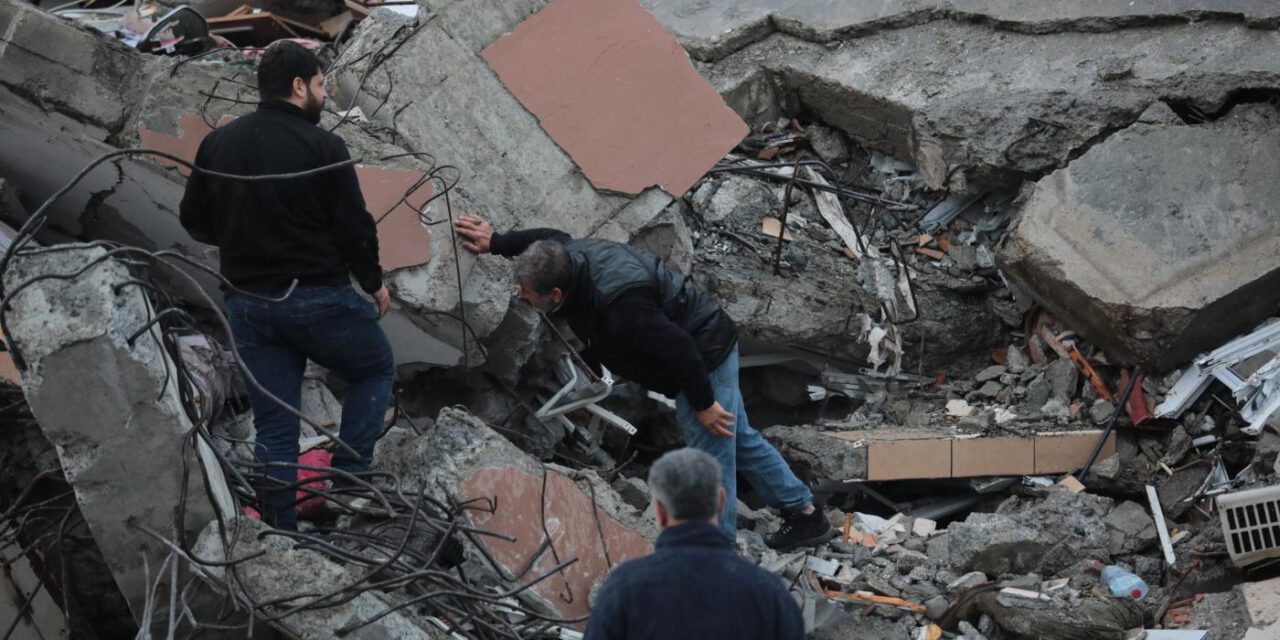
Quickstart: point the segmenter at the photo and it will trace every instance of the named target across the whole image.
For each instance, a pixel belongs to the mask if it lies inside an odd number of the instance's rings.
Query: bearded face
[[[313,124],[319,124],[323,110],[326,95],[323,88],[323,75],[317,74],[311,82],[307,83],[306,92],[306,99],[303,108],[304,113],[309,121]],[[320,86],[318,91],[314,90],[312,85],[316,84],[319,81]]]

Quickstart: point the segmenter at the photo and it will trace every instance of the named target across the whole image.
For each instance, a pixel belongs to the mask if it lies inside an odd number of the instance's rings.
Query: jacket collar
[[[555,315],[563,315],[577,305],[584,303],[584,297],[581,293],[590,290],[590,276],[587,258],[583,254],[568,249],[571,266],[571,277],[568,285],[562,290],[564,294],[564,300]]]
[[[719,549],[728,551],[732,549],[732,543],[717,526],[706,523],[685,523],[665,529],[659,536],[655,544],[655,550],[689,547],[699,547]]]
[[[295,105],[286,100],[271,100],[263,101],[258,104],[258,109],[278,112],[283,113],[307,120],[307,118],[303,110]]]

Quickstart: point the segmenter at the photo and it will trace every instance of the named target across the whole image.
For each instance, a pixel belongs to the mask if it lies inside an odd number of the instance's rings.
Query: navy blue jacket
[[[715,525],[691,523],[668,528],[658,537],[654,554],[622,564],[611,574],[602,587],[586,629],[586,640],[803,640],[804,634],[801,612],[779,578],[735,555],[728,540]]]

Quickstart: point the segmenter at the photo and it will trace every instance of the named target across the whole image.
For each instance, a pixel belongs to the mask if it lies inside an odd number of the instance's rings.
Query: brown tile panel
[[[1090,431],[1038,434],[1035,439],[1035,474],[1063,473],[1078,470],[1087,460],[1102,432],[1097,430]],[[1101,461],[1116,453],[1115,435],[1113,431],[1098,456],[1097,461]]]
[[[952,443],[952,476],[956,478],[990,476],[1031,475],[1035,470],[1035,442],[1032,438],[1012,437],[974,437],[972,438],[957,438]]]
[[[421,172],[399,169],[358,165],[356,170],[367,209],[377,221],[380,259],[383,270],[388,271],[424,264],[430,259],[430,235],[426,228],[421,225],[418,214],[433,192],[429,182],[414,188],[423,175]]]
[[[723,101],[709,83],[694,70],[683,48],[663,26],[633,0],[556,0],[484,50],[482,55],[511,93],[540,121],[543,128],[571,157],[597,189],[636,194],[655,184],[674,196],[682,195],[749,132],[747,126]]]
[[[589,613],[588,596],[591,585],[609,569],[596,518],[597,514],[607,545],[608,558],[614,564],[652,553],[652,544],[642,536],[624,527],[601,510],[594,509],[591,499],[569,479],[555,472],[547,472],[545,502],[542,478],[515,468],[482,468],[474,472],[461,484],[465,499],[497,497],[497,508],[494,514],[468,510],[475,527],[508,534],[516,538],[515,543],[478,535],[477,540],[486,546],[490,554],[511,574],[519,572],[539,550],[546,537],[543,532],[543,513],[554,548],[562,561],[575,557],[579,560],[562,572],[533,587],[539,595],[558,610],[559,615],[569,618],[585,616]],[[525,579],[541,574],[557,565],[552,553],[546,550],[538,559]]]
[[[944,438],[934,439],[907,440],[874,442],[869,445],[867,480],[917,479],[942,478],[951,477],[952,465],[952,441]]]

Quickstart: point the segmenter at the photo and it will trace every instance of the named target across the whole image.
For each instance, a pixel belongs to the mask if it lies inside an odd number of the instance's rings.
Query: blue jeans
[[[333,467],[350,473],[368,470],[390,398],[395,372],[391,347],[378,322],[376,305],[360,296],[351,286],[299,286],[284,302],[270,303],[239,295],[228,296],[226,306],[235,341],[247,369],[265,389],[296,409],[301,406],[301,387],[308,358],[342,377],[351,385],[344,400],[339,437],[359,454],[358,459],[340,447],[334,451]],[[300,419],[246,382],[256,429],[255,454],[260,462],[297,464],[299,454]],[[267,520],[281,528],[296,528],[295,490],[270,492]],[[275,483],[296,483],[297,468],[269,466],[267,473]],[[279,297],[283,291],[268,296]]]
[[[760,433],[750,426],[739,386],[738,375],[739,356],[736,345],[729,357],[710,374],[715,399],[726,411],[735,415],[734,437],[726,438],[712,434],[699,423],[694,410],[683,392],[676,397],[677,419],[685,434],[689,446],[707,452],[717,460],[722,470],[722,481],[727,493],[726,505],[719,519],[720,529],[732,540],[736,539],[736,472],[741,471],[753,487],[771,507],[790,510],[802,509],[812,503],[813,497],[807,486],[798,479],[777,451]]]

